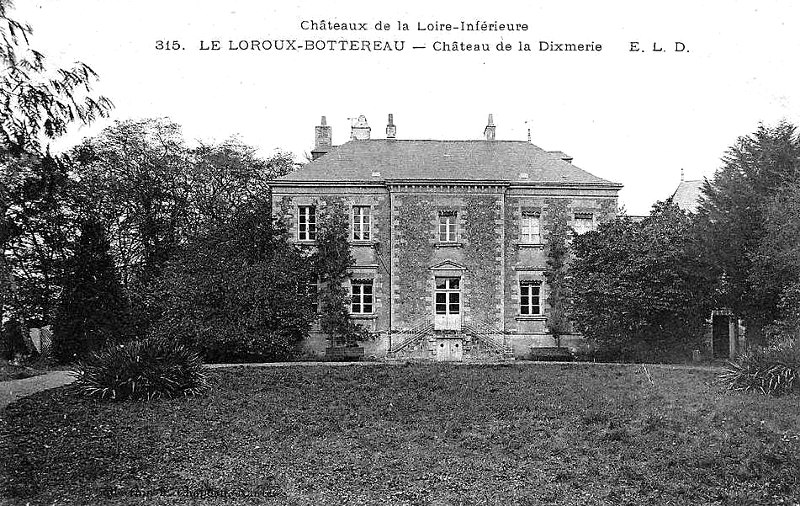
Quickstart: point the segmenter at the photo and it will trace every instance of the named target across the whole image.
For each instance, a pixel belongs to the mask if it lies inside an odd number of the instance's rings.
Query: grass
[[[800,396],[771,397],[728,392],[714,383],[714,374],[698,370],[636,367],[557,364],[493,366],[450,366],[433,364],[389,367],[306,367],[216,370],[211,375],[212,391],[208,397],[125,403],[103,403],[78,397],[64,388],[20,400],[8,408],[0,432],[0,496],[21,504],[85,503],[92,504],[220,504],[492,504],[644,504],[798,504],[800,497]]]

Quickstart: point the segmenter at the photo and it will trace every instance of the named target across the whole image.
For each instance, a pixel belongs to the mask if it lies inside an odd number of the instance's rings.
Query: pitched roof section
[[[703,180],[693,180],[689,181],[681,181],[681,182],[671,197],[674,203],[681,209],[693,213],[697,211],[702,191]]]
[[[622,187],[620,185],[595,176],[561,159],[561,152],[548,152],[526,141],[452,141],[430,140],[396,140],[376,139],[351,141],[335,148],[320,158],[277,180],[279,182],[365,182],[444,180],[469,181],[505,181],[515,183],[535,183],[580,184]]]

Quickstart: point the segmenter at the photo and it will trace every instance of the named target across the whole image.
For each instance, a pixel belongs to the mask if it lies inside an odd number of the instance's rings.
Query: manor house
[[[295,241],[314,246],[319,211],[333,200],[345,206],[350,220],[349,238],[355,263],[350,270],[351,318],[378,335],[374,341],[362,343],[366,356],[427,358],[439,360],[463,360],[494,355],[528,357],[532,347],[553,347],[554,341],[548,331],[548,288],[545,278],[548,233],[556,216],[564,216],[575,233],[583,233],[616,216],[619,185],[579,169],[564,152],[544,150],[528,141],[497,140],[492,114],[480,140],[408,140],[397,138],[397,128],[390,113],[384,139],[371,139],[371,129],[363,115],[352,125],[350,141],[336,147],[332,143],[332,133],[324,115],[315,130],[313,161],[287,176],[277,179],[272,186],[273,212],[284,219]],[[307,352],[321,355],[335,353],[335,348],[318,329],[306,343]],[[580,335],[561,336],[559,345],[573,348],[581,345]]]

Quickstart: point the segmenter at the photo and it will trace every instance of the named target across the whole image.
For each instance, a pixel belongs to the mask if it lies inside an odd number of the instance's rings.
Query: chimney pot
[[[496,127],[493,122],[493,115],[489,114],[487,127],[485,127],[484,134],[487,141],[495,141]]]
[[[396,137],[396,127],[393,122],[393,114],[389,113],[391,114],[388,114],[388,123],[386,129],[386,138],[389,139],[395,139]]]
[[[351,140],[369,140],[371,128],[370,128],[364,115],[360,115],[356,121],[351,127]]]
[[[312,155],[312,160],[315,160],[327,153],[332,147],[332,132],[331,127],[327,125],[326,116],[321,117],[320,125],[315,127],[315,146],[311,153]]]

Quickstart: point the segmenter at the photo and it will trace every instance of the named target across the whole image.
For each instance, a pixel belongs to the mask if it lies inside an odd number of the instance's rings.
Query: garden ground
[[[102,403],[77,397],[68,387],[39,393],[16,402],[0,413],[0,494],[8,503],[199,504],[255,503],[287,504],[800,504],[800,395],[778,398],[727,392],[714,383],[713,371],[617,365],[529,364],[459,366],[428,364],[390,367],[322,367],[239,368],[208,371],[213,389],[204,397],[150,402]]]

